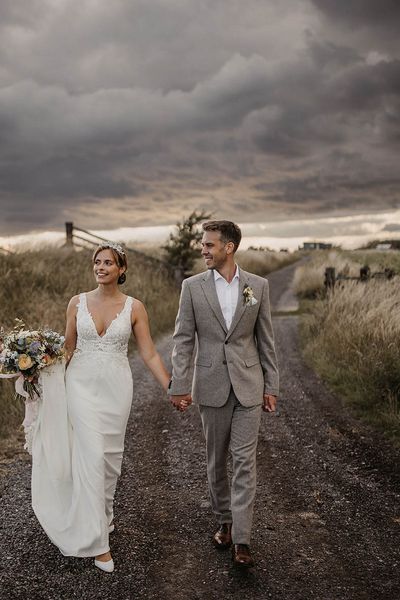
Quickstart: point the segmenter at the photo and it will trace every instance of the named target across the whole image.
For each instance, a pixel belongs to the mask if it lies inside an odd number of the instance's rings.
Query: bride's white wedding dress
[[[77,347],[66,371],[64,384],[64,367],[60,365],[45,370],[41,378],[42,394],[32,447],[33,464],[32,469],[32,505],[39,522],[51,540],[65,556],[91,557],[107,552],[109,548],[109,526],[113,519],[113,497],[122,462],[125,432],[132,399],[132,377],[127,355],[128,343],[131,332],[131,314],[133,299],[128,296],[123,309],[114,319],[103,336],[98,334],[92,317],[88,310],[85,294],[80,294],[77,315]]]

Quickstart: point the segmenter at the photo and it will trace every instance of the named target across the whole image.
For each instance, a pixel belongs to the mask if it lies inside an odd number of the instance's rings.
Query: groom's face
[[[227,259],[227,251],[226,244],[221,241],[220,236],[220,232],[216,231],[206,231],[203,235],[201,244],[202,248],[201,253],[208,269],[220,269],[225,263]]]

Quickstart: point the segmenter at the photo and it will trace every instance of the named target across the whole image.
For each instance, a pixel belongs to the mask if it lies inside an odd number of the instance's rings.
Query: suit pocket
[[[248,367],[254,366],[255,365],[260,364],[260,359],[258,355],[254,355],[254,356],[244,359],[245,365]]]
[[[195,361],[195,365],[197,366],[210,367],[212,366],[212,362],[209,358],[205,357],[197,357]]]

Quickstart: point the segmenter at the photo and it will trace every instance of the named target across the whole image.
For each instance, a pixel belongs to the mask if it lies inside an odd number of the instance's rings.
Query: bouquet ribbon
[[[25,412],[24,419],[22,423],[24,430],[26,437],[30,429],[34,423],[37,417],[37,400],[32,400],[29,395],[27,391],[23,387],[24,382],[24,378],[22,374],[0,374],[0,378],[6,379],[17,378],[15,385],[15,389],[16,393],[23,397],[25,401]]]
[[[22,374],[0,374],[0,378],[8,379],[17,377],[17,379],[15,383],[15,387],[16,393],[20,395],[26,399],[24,400],[29,400],[29,395],[26,391],[23,386],[24,382],[24,378]]]

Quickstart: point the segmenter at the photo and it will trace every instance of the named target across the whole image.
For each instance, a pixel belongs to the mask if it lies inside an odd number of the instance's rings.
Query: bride
[[[92,291],[74,296],[68,304],[65,347],[67,355],[67,366],[65,378],[66,405],[65,418],[68,422],[67,448],[63,450],[62,435],[58,436],[53,432],[53,445],[46,443],[47,429],[43,425],[38,428],[33,448],[32,504],[39,521],[49,537],[65,556],[95,557],[95,566],[107,572],[113,572],[114,564],[110,553],[109,534],[114,530],[113,517],[113,501],[117,480],[121,470],[125,432],[132,401],[132,376],[127,356],[128,342],[132,331],[135,336],[139,352],[146,365],[166,391],[170,377],[152,341],[145,307],[140,301],[122,293],[117,286],[126,280],[127,261],[125,252],[120,245],[108,242],[97,247],[93,256],[93,269],[98,288]],[[51,472],[51,464],[54,459],[50,454],[56,451],[67,466],[63,471],[68,476],[60,477]]]

